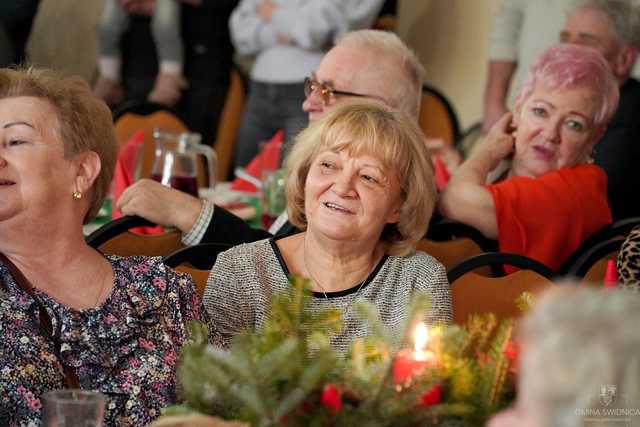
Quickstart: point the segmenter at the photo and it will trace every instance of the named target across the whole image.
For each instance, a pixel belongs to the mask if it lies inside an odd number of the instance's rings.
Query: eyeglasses
[[[377,98],[372,96],[368,95],[336,90],[324,83],[317,81],[313,73],[310,77],[306,77],[304,81],[304,92],[306,97],[310,96],[312,92],[317,92],[322,101],[325,106],[329,105],[332,97],[337,95],[346,96],[358,97]]]

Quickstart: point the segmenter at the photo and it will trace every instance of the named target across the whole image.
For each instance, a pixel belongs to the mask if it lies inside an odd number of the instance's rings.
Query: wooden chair
[[[443,94],[433,87],[428,85],[423,85],[422,92],[423,92],[419,119],[419,123],[421,128],[427,137],[444,139],[447,143],[453,146],[461,133],[457,116],[451,104]]]
[[[482,123],[476,122],[465,130],[461,134],[456,142],[456,146],[459,151],[464,159],[468,158],[478,145],[483,141],[484,137],[482,133]]]
[[[514,301],[524,292],[538,293],[553,286],[552,278],[554,274],[551,270],[542,264],[527,257],[515,254],[501,253],[486,253],[469,258],[447,272],[451,287],[454,323],[465,324],[470,314],[494,313],[498,319],[518,317],[522,314]],[[479,267],[494,264],[505,264],[520,268],[521,270],[503,277],[486,277],[471,271]]]
[[[217,179],[218,182],[226,181],[230,171],[234,148],[241,122],[241,119],[244,108],[245,94],[243,83],[240,74],[236,69],[232,69],[230,80],[230,84],[226,100],[219,120],[217,133],[214,148],[216,152],[218,162]]]
[[[89,245],[106,254],[112,254],[124,256],[140,255],[151,256],[163,256],[172,252],[184,246],[181,242],[181,232],[174,230],[158,235],[145,235],[135,234],[129,231],[132,228],[143,226],[153,226],[156,225],[140,217],[125,216],[121,218],[114,220],[106,224],[86,237],[86,241]]]
[[[626,238],[621,237],[617,237],[612,239],[601,242],[592,247],[590,251],[586,253],[574,263],[567,273],[567,276],[578,278],[582,284],[598,287],[602,287],[608,261],[611,260],[616,261],[620,249]]]
[[[581,278],[585,276],[587,271],[585,269],[583,274],[579,276],[578,271],[585,262],[586,259],[589,259],[589,255],[597,247],[610,240],[615,240],[621,238],[625,238],[636,226],[640,225],[640,217],[635,217],[617,221],[600,229],[587,238],[578,248],[563,264],[558,271],[559,275],[576,277]],[[621,244],[617,246],[618,250]]]
[[[175,269],[177,271],[183,272],[191,275],[195,283],[201,297],[204,293],[205,287],[212,267],[219,253],[229,249],[232,245],[221,243],[204,243],[179,249],[163,257],[164,264]]]

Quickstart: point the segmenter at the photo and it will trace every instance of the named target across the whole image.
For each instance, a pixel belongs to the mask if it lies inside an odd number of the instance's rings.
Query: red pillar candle
[[[414,377],[421,374],[424,369],[435,364],[435,354],[429,350],[425,350],[428,340],[428,331],[427,326],[423,323],[419,323],[414,334],[415,349],[401,349],[395,356],[393,364],[393,379],[395,384],[404,384],[411,381]]]

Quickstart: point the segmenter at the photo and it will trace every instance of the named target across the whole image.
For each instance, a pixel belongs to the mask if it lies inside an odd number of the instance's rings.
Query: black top
[[[608,197],[614,221],[629,217],[640,216],[640,201],[637,190],[637,184],[640,180],[640,82],[630,77],[620,88],[620,100],[618,108],[603,137],[595,146],[594,159],[596,164],[604,169],[608,178]]]

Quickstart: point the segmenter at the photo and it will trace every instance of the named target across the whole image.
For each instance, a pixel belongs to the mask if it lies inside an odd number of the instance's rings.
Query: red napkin
[[[607,263],[606,270],[604,278],[604,289],[617,289],[618,277],[615,262],[614,260],[608,260]]]
[[[446,166],[442,160],[440,156],[434,156],[433,159],[436,184],[438,191],[442,191],[446,186],[450,178],[450,175]]]
[[[284,130],[279,130],[263,147],[260,153],[255,157],[251,161],[245,168],[246,172],[259,180],[261,179],[261,172],[263,169],[272,170],[276,170],[279,166],[281,148],[284,138]],[[233,191],[250,192],[254,193],[258,190],[253,184],[239,177],[232,182],[230,189]]]

